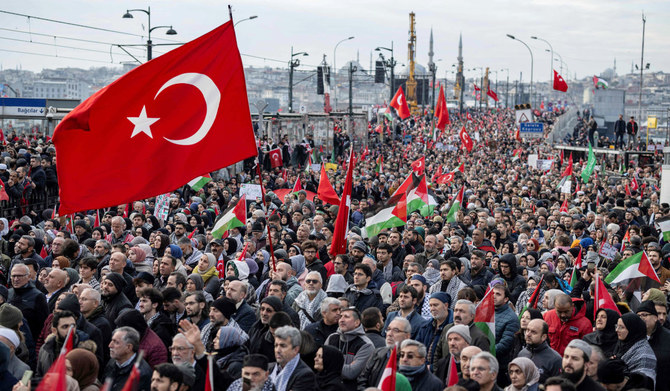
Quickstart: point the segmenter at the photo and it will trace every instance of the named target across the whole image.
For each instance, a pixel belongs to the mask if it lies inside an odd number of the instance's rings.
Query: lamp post
[[[480,83],[480,94],[479,107],[481,110],[482,105],[483,93],[484,95],[483,86],[483,76],[484,78],[483,72],[484,68],[482,67],[474,67],[470,69],[467,71],[480,70],[481,74]]]
[[[170,26],[165,25],[152,27],[151,26],[151,14],[150,7],[148,7],[147,10],[141,9],[130,9],[126,11],[122,18],[130,19],[134,18],[131,12],[144,12],[148,17],[148,29],[147,52],[147,61],[152,60],[152,50],[153,44],[151,38],[151,32],[159,28],[167,28],[168,30],[165,35],[176,35],[177,33],[170,24]]]
[[[523,44],[529,51],[531,59],[531,69],[530,86],[529,91],[531,104],[532,106],[533,98],[532,100],[533,94],[533,63],[534,65],[533,54],[531,48],[524,42],[521,40],[510,34],[506,35],[511,39],[515,40]]]
[[[505,100],[505,106],[508,107],[509,107],[508,102],[509,82],[509,68],[504,68],[499,70],[501,71],[505,70],[506,72],[506,81]]]
[[[334,73],[333,77],[334,81],[334,110],[337,111],[337,77],[336,56],[336,51],[338,46],[342,43],[346,41],[351,40],[355,38],[354,36],[350,36],[350,37],[344,39],[338,42],[335,46],[333,53],[333,69]]]
[[[391,68],[390,69],[390,93],[389,102],[393,99],[394,93],[393,88],[394,90],[394,68],[396,64],[394,57],[393,50],[393,42],[392,40],[391,48],[381,47],[379,47],[375,48],[375,51],[388,50],[391,54],[390,60],[388,61],[386,65]]]
[[[252,20],[258,18],[258,16],[256,15],[254,15],[247,18],[243,19],[242,19],[238,21],[233,25],[236,26],[241,23],[248,20]]]
[[[554,56],[553,58],[554,53],[552,45],[546,40],[538,37],[536,36],[531,36],[531,39],[539,40],[544,42],[547,43],[550,48],[551,57],[550,68],[550,75],[549,84],[551,87],[553,80],[553,68]]]
[[[294,69],[300,65],[300,60],[293,58],[300,55],[304,56],[308,56],[308,53],[304,52],[293,53],[293,47],[291,47],[291,58],[289,62],[289,103],[288,105],[289,113],[293,113],[293,75]]]

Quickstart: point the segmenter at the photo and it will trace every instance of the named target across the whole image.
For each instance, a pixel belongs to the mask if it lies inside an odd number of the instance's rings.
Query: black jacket
[[[115,328],[115,321],[121,311],[126,308],[133,308],[132,304],[124,294],[120,292],[113,296],[102,297],[103,305],[107,319],[112,327]]]
[[[246,301],[242,301],[242,303],[232,316],[232,317],[239,325],[245,332],[249,333],[252,326],[256,320],[256,315],[253,309]]]
[[[119,391],[124,387],[133,365],[133,363],[121,368],[119,368],[114,359],[110,359],[104,371],[105,378],[112,378],[112,384],[109,391]],[[140,375],[139,384],[136,391],[149,391],[151,388],[151,378],[153,371],[147,362],[142,358],[139,368]]]
[[[430,372],[426,366],[423,372],[415,376],[410,380],[410,384],[413,390],[430,391],[440,391],[444,389],[444,385],[441,380]]]
[[[619,134],[623,135],[626,131],[626,123],[623,119],[619,119],[615,122],[614,126],[614,130],[615,134]]]
[[[172,339],[176,333],[176,326],[164,313],[159,313],[158,317],[151,322],[150,329],[154,331],[165,345],[168,349],[172,343]]]
[[[338,328],[338,324],[336,323],[330,326],[326,325],[323,320],[307,325],[304,330],[311,335],[314,339],[316,346],[320,346],[324,345],[326,340],[328,336],[336,332]]]
[[[670,390],[670,372],[665,370],[670,364],[670,330],[663,327],[658,323],[655,330],[650,336],[649,343],[657,359],[656,382],[656,391],[665,390]]]
[[[27,322],[33,336],[37,336],[41,333],[46,317],[50,314],[47,304],[46,298],[35,286],[34,282],[30,282],[20,288],[13,288],[9,289],[8,302],[18,308],[22,313]]]
[[[288,381],[286,389],[294,391],[313,391],[317,390],[316,377],[312,370],[308,367],[306,363],[301,360],[300,359],[297,365]],[[271,374],[274,367],[274,365],[269,368]]]
[[[357,390],[362,391],[369,387],[376,387],[379,383],[382,374],[385,368],[391,351],[391,347],[383,347],[375,349],[375,350],[370,358],[367,362],[365,368],[357,378]]]
[[[107,319],[103,308],[100,306],[94,310],[86,319],[89,323],[96,327],[101,332],[102,342],[102,347],[103,363],[109,361],[109,344],[111,340],[112,332],[112,327],[110,323]],[[102,370],[105,368],[102,365],[100,368]]]

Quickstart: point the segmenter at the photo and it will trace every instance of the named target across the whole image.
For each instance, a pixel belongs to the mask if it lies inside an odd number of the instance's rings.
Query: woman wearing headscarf
[[[192,275],[197,274],[203,279],[203,285],[200,289],[205,291],[213,296],[217,294],[220,288],[220,284],[218,276],[217,263],[215,256],[211,253],[204,253],[201,257],[198,263],[192,272]]]
[[[80,348],[76,348],[69,352],[66,356],[68,371],[68,375],[72,376],[78,383],[81,391],[99,391],[101,385],[97,378],[99,367],[98,361],[93,353],[87,350]]]
[[[510,378],[511,384],[505,388],[505,391],[537,391],[539,388],[539,381],[540,375],[538,370],[534,363],[529,358],[521,357],[517,357],[508,364],[508,373]]]
[[[192,273],[186,278],[185,292],[202,292],[203,295],[207,303],[211,303],[214,299],[212,295],[208,292],[203,290],[204,284],[203,280],[200,274]]]
[[[238,245],[236,240],[230,237],[227,238],[223,240],[223,251],[225,255],[229,258],[235,255],[236,254]]]
[[[145,272],[152,273],[152,264],[146,258],[146,254],[144,250],[138,246],[130,248],[128,252],[128,259],[132,262],[134,267],[137,272]]]
[[[655,381],[656,379],[656,368],[657,362],[656,357],[652,349],[647,340],[647,331],[645,322],[637,315],[633,313],[625,313],[617,322],[617,326],[616,331],[618,338],[614,351],[615,358],[622,359],[628,367],[631,373],[639,373],[648,377]]]
[[[220,376],[215,376],[215,389],[220,390],[227,389],[233,381],[241,376],[242,366],[244,358],[249,352],[245,344],[249,337],[239,328],[227,326],[221,326],[217,332],[214,342],[216,357],[215,356],[216,364],[220,372]]]
[[[603,352],[605,357],[611,357],[614,353],[614,349],[618,340],[616,326],[620,316],[616,311],[609,309],[601,308],[596,312],[595,327],[595,331],[584,336],[583,340],[592,345],[600,347]]]
[[[314,362],[314,367],[318,388],[322,391],[345,391],[347,389],[342,382],[341,377],[344,360],[342,353],[337,349],[331,346],[322,346],[317,350]]]
[[[537,275],[532,275],[534,276],[530,276],[526,282],[526,290],[522,292],[517,300],[515,307],[517,314],[521,314],[522,310],[527,305],[530,298],[536,289],[537,285],[541,280],[541,276]],[[541,286],[538,294],[537,307],[540,311],[543,309],[542,305],[542,301],[545,291]]]

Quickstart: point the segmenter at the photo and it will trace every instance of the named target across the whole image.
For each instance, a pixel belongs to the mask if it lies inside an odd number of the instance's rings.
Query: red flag
[[[490,85],[488,86],[487,87],[487,95],[492,98],[495,102],[498,102],[498,98],[496,93],[490,89]]]
[[[560,208],[559,213],[566,212],[564,213],[569,213],[568,204],[568,199],[566,198],[562,204]]]
[[[335,255],[347,253],[347,242],[346,235],[348,230],[349,216],[353,177],[353,170],[355,162],[353,148],[350,152],[349,162],[343,191],[339,206],[335,224],[330,254]]]
[[[477,91],[481,91],[481,90],[477,85],[473,83],[474,87],[474,90]]]
[[[238,260],[242,261],[246,258],[247,250],[249,243],[250,242],[246,242],[245,245],[238,258]]]
[[[397,358],[397,345],[395,345],[391,352],[385,368],[381,376],[380,382],[377,387],[382,391],[395,391],[396,389]]]
[[[214,385],[214,381],[213,376],[214,372],[213,367],[214,356],[212,355],[207,355],[208,363],[206,374],[205,385],[204,391],[213,391],[215,390]]]
[[[438,101],[437,101],[435,109],[435,115],[438,119],[437,124],[437,128],[443,131],[448,123],[450,124],[449,114],[446,102],[443,86],[440,86]]]
[[[217,263],[217,267],[218,275],[219,279],[223,279],[226,277],[225,262],[223,258],[219,258]]]
[[[472,116],[471,116],[470,112],[467,112],[466,117],[467,121],[474,121]]]
[[[464,168],[464,163],[461,163],[457,169],[455,171],[454,169],[454,173],[456,171],[460,171],[461,173],[465,173]]]
[[[400,86],[389,106],[395,108],[397,112],[399,117],[403,120],[410,116],[410,112],[407,103],[403,89]]]
[[[630,188],[628,184],[626,184],[625,187],[625,192],[626,196],[632,196],[632,194]]]
[[[193,229],[193,230],[188,236],[189,239],[193,239],[194,236],[198,230],[197,229]]]
[[[558,91],[567,92],[568,88],[568,85],[560,74],[558,74],[554,69],[553,89]]]
[[[136,364],[132,366],[130,374],[129,374],[125,384],[121,391],[135,391],[137,388],[139,384],[140,377],[140,373],[138,368],[138,364]]]
[[[268,152],[272,168],[280,167],[283,165],[281,149],[280,148],[276,148]]]
[[[100,210],[96,209],[96,212],[94,224],[94,228],[100,226],[100,216],[99,211]]]
[[[607,290],[604,284],[600,278],[599,273],[596,273],[595,297],[594,304],[594,318],[600,308],[610,309],[616,311],[620,316],[621,314],[616,304]]]
[[[58,357],[52,364],[48,371],[44,376],[37,387],[35,391],[67,391],[66,380],[66,356],[73,348],[74,327],[71,327]]]
[[[302,179],[298,176],[295,183],[294,182],[294,186],[292,190],[292,193],[298,192],[298,191],[302,190],[301,180]]]
[[[44,259],[48,256],[48,253],[46,249],[46,245],[43,245],[41,250],[40,253],[40,258],[41,256],[43,260]]]
[[[440,184],[446,184],[454,180],[455,174],[454,172],[451,172],[440,176],[436,178],[435,183]]]
[[[471,152],[474,144],[473,141],[468,134],[465,129],[465,125],[463,127],[459,134],[463,147],[465,147],[468,152]]]
[[[318,198],[327,203],[335,205],[340,205],[340,198],[334,190],[328,178],[324,165],[321,165],[321,171],[319,185],[317,192]]]
[[[569,158],[568,164],[561,176],[563,177],[572,176],[573,174],[573,166],[572,153]]]
[[[232,20],[220,27],[133,70],[97,92],[67,115],[56,128],[53,139],[59,158],[57,164],[62,214],[116,205],[165,193],[180,187],[195,176],[214,171],[253,156],[257,153],[249,110],[243,66],[236,42]],[[124,156],[121,160],[110,159],[110,156]],[[165,175],[166,166],[170,168],[170,175]]]
[[[450,359],[448,371],[446,379],[447,387],[450,387],[457,384],[459,380],[457,368],[454,357],[453,355],[450,355]]]
[[[423,175],[423,173],[425,169],[425,156],[424,156],[419,159],[411,163],[411,167],[414,172],[418,175]]]
[[[4,183],[0,178],[0,201],[8,201],[9,199],[8,193],[6,192],[6,188]]]
[[[639,187],[638,183],[635,177],[633,176],[630,181],[630,187],[629,185],[630,191],[636,191],[640,188]]]

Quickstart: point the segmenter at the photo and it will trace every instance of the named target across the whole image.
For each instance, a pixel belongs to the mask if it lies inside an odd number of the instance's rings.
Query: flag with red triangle
[[[562,212],[569,213],[568,202],[568,201],[567,197],[566,197],[560,208],[559,213],[564,213]]]
[[[446,379],[446,386],[449,387],[453,386],[457,384],[459,380],[457,366],[453,355],[450,355],[450,358],[448,371]]]
[[[599,273],[596,273],[595,295],[594,306],[594,319],[599,309],[602,308],[608,309],[616,311],[620,316],[621,314],[616,304],[607,290],[603,282],[600,278]]]
[[[136,391],[139,385],[140,377],[139,362],[133,365],[126,381],[126,382],[121,391]]]
[[[490,82],[489,85],[487,87],[487,95],[492,98],[495,102],[498,102],[498,98],[496,93],[492,90],[490,88]]]
[[[0,178],[0,201],[8,201],[9,199],[8,193],[6,192],[6,188],[4,183]]]
[[[553,70],[554,77],[553,78],[553,89],[558,91],[567,92],[568,88],[568,85],[560,74],[555,70]]]
[[[570,275],[569,285],[573,288],[575,287],[579,279],[579,272],[582,266],[582,247],[580,246],[578,255],[573,264],[573,268],[571,276]]]
[[[495,325],[495,307],[492,288],[488,287],[484,297],[478,305],[477,305],[475,314],[474,323],[487,337],[489,339],[490,347],[490,353],[495,355],[495,340],[496,336]]]
[[[404,120],[410,116],[410,112],[402,86],[400,86],[398,90],[394,96],[389,106],[392,107],[397,111],[399,117]]]
[[[217,221],[212,230],[212,236],[220,239],[224,233],[233,228],[240,227],[246,225],[247,218],[246,195],[243,195],[238,202],[235,207],[226,213]]]
[[[461,210],[464,199],[464,190],[465,186],[463,185],[458,193],[456,197],[453,201],[448,213],[446,217],[447,222],[452,223],[457,222],[457,212]]]
[[[396,389],[397,358],[397,345],[394,346],[390,354],[385,368],[381,376],[380,381],[377,387],[379,389],[382,391],[395,391]]]
[[[383,209],[375,215],[366,219],[365,232],[369,238],[375,236],[384,229],[388,229],[405,225],[407,221],[407,212],[408,208],[407,203],[407,196],[403,193],[398,203],[394,206]]]
[[[246,242],[244,247],[240,253],[238,260],[242,261],[242,260],[246,259],[247,255],[247,251],[249,243],[250,242]]]
[[[339,205],[340,199],[336,192],[334,190],[330,182],[324,165],[322,165],[321,168],[320,178],[319,185],[317,192],[317,197],[324,202],[334,205]]]
[[[207,357],[207,362],[208,362],[206,374],[204,391],[215,391],[213,374],[215,373],[213,368],[214,356],[208,354]]]

